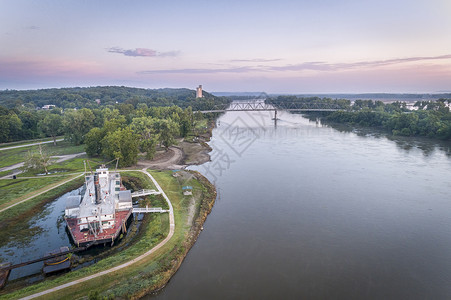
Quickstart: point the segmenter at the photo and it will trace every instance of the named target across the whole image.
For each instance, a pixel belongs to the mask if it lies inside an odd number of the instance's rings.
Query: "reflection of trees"
[[[368,137],[370,136],[374,138],[385,138],[395,143],[398,148],[408,152],[412,149],[418,149],[422,151],[424,156],[429,156],[436,150],[442,151],[449,157],[451,157],[451,142],[434,139],[434,140],[423,137],[415,137],[395,136],[391,135],[384,130],[379,128],[361,127],[357,125],[353,125],[328,121],[323,118],[321,122],[323,125],[334,129],[343,133],[353,133],[360,137]],[[311,121],[315,121],[318,116],[315,112],[315,114],[310,113],[308,114],[301,115]]]

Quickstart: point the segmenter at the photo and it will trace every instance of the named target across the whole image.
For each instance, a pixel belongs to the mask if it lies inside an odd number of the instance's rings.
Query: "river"
[[[194,168],[207,176],[216,185],[219,195],[216,203],[204,226],[204,230],[176,274],[162,292],[148,298],[169,299],[366,299],[451,299],[451,153],[449,144],[415,138],[389,138],[379,133],[362,133],[346,130],[338,130],[307,119],[298,114],[280,113],[276,127],[269,112],[228,112],[217,121],[210,144],[213,149],[211,162]]]

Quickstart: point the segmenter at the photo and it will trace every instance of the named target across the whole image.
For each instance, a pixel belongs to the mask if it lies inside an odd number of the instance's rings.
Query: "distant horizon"
[[[318,92],[278,92],[256,91],[210,91],[204,88],[204,91],[214,95],[228,94],[228,96],[238,96],[246,94],[253,95],[251,94],[259,95],[257,94],[278,95],[388,95],[392,94],[397,95],[434,95],[451,94],[451,91],[418,92],[393,92],[389,91],[383,92]],[[60,89],[83,88],[108,87],[121,87],[143,89],[155,90],[162,89],[186,89],[195,91],[195,87],[144,87],[121,85],[91,85],[87,86],[69,86],[53,87],[31,88],[12,88],[0,89],[0,92],[13,91],[32,91],[41,90]]]
[[[13,1],[0,1],[0,88],[21,90],[71,86],[126,86],[148,88],[166,87],[170,88],[185,87],[194,88],[201,82],[210,91],[265,91],[278,94],[367,93],[434,93],[451,90],[451,51],[449,39],[451,35],[451,2],[447,0],[385,0],[364,2],[355,0],[331,1],[283,0],[276,2],[264,0],[188,1],[137,0],[132,2],[112,0],[107,3],[99,2],[62,1],[56,5],[54,0],[29,1],[17,0]]]

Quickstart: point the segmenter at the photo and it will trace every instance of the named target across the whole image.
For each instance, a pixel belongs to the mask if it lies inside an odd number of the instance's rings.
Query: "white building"
[[[201,98],[203,97],[202,90],[202,85],[199,85],[196,89],[196,98]]]

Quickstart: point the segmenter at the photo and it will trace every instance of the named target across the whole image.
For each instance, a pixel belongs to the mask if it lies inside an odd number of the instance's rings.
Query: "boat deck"
[[[115,217],[116,221],[114,227],[109,229],[104,229],[102,233],[98,233],[96,236],[88,231],[81,232],[77,223],[77,218],[66,218],[66,222],[70,233],[75,244],[79,247],[90,243],[93,244],[98,244],[103,243],[112,242],[118,237],[121,232],[123,224],[125,224],[132,213],[132,209],[125,211],[120,211],[116,212]]]

